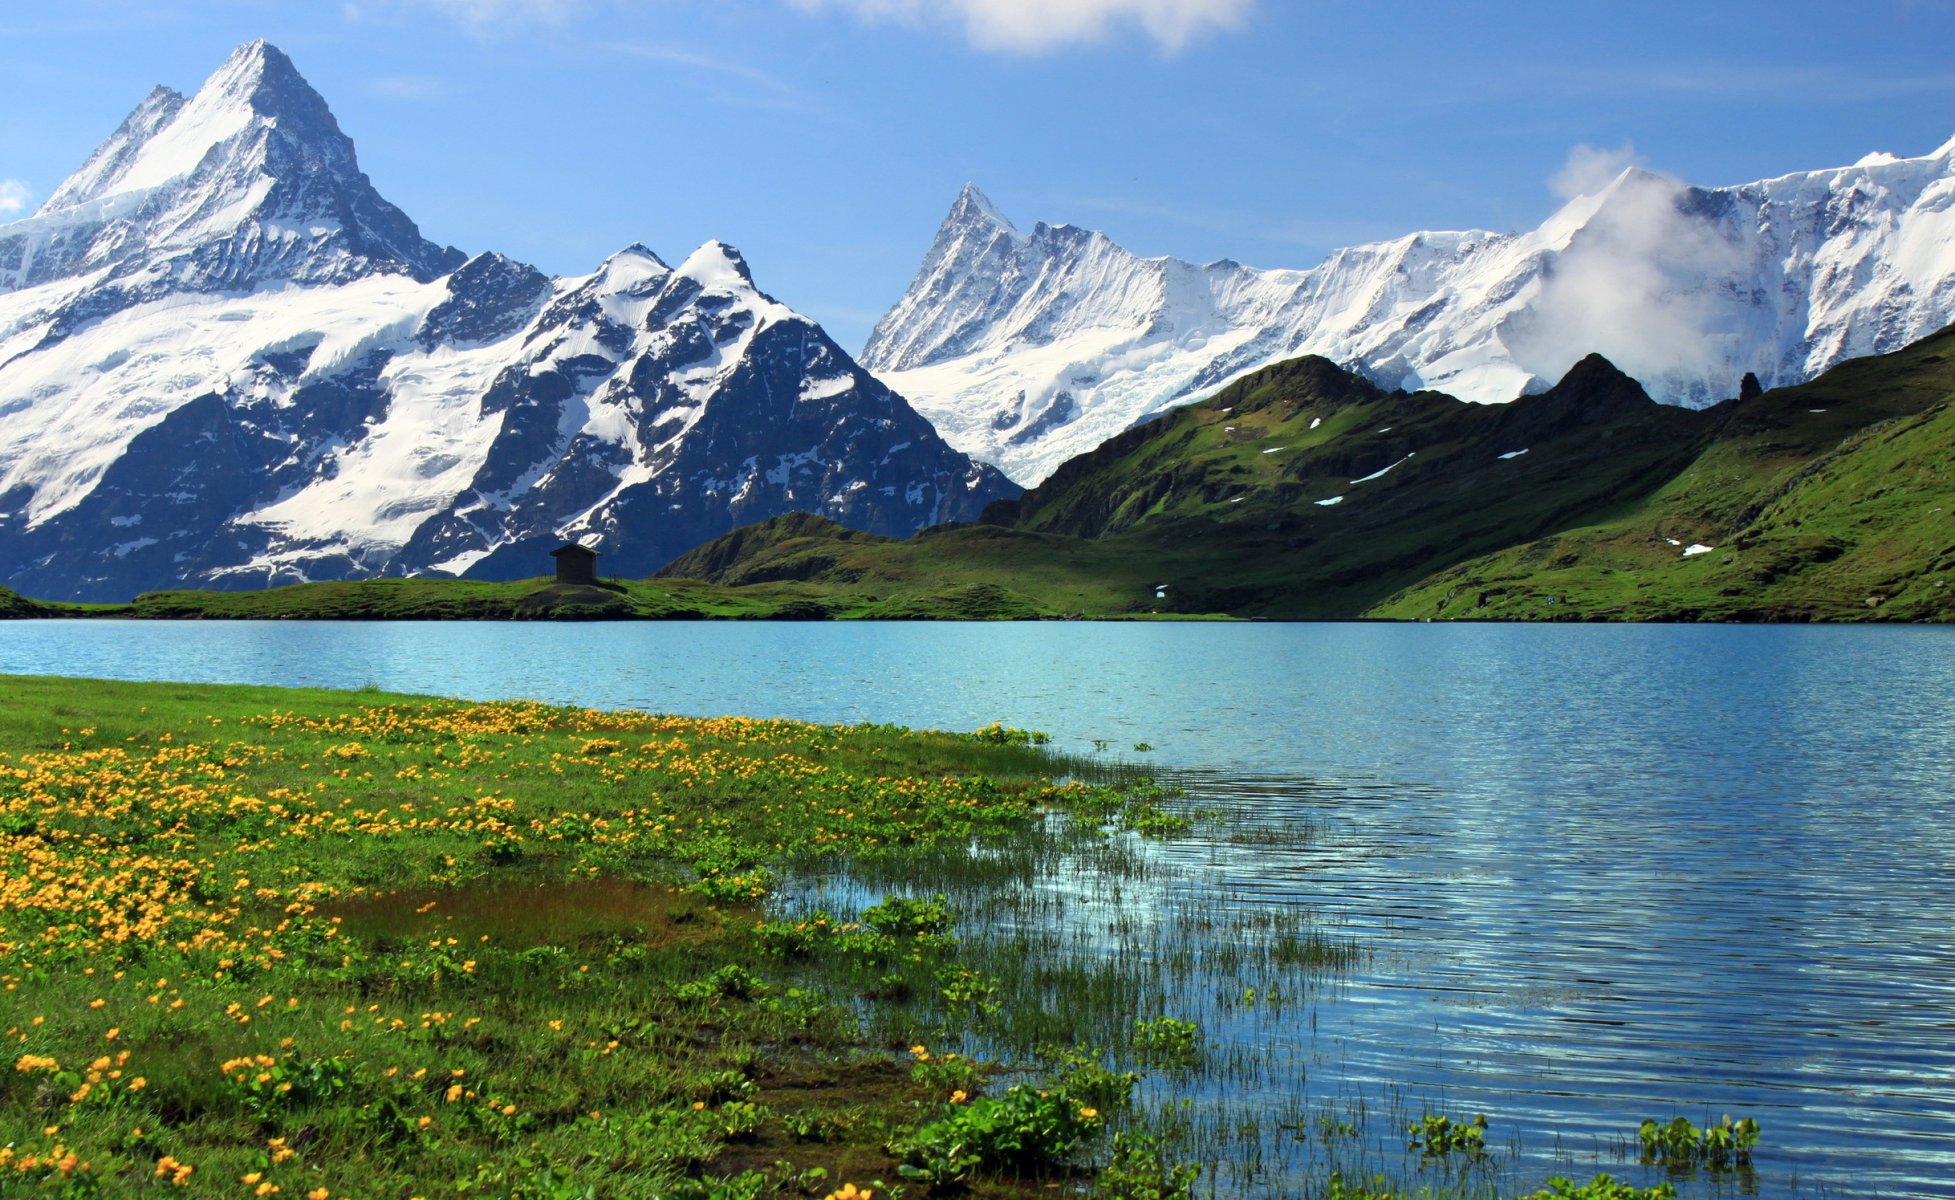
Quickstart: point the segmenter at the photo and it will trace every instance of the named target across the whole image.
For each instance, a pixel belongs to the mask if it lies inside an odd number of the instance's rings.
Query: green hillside
[[[1853,361],[1808,384],[1721,406],[1717,436],[1683,473],[1623,511],[1454,565],[1374,608],[1373,615],[1402,618],[1465,616],[1524,619],[1548,616],[1640,620],[1947,620],[1955,616],[1955,422],[1955,329],[1888,356]],[[1693,545],[1715,548],[1686,556]]]
[[[604,580],[593,586],[560,584],[549,577],[510,582],[391,578],[302,584],[255,591],[172,590],[143,593],[127,606],[42,606],[54,611],[24,615],[99,615],[167,619],[304,619],[359,620],[445,619],[568,620],[769,618],[804,600],[812,589],[766,587],[732,590],[689,581],[655,582]]]
[[[741,531],[668,565],[661,577],[695,577],[730,586],[793,580],[889,596],[987,582],[1006,587],[1053,611],[1096,615],[1211,614],[1289,618],[1348,618],[1445,565],[1549,532],[1652,491],[1687,466],[1714,422],[1703,415],[1652,403],[1636,384],[1599,358],[1585,361],[1551,392],[1501,407],[1473,406],[1436,393],[1390,393],[1321,359],[1306,358],[1276,366],[1128,432],[1066,465],[1021,500],[991,506],[984,525],[931,530],[903,542],[840,537],[807,519]]]
[[[1948,587],[1937,586],[1955,545],[1948,402],[1955,394],[1947,331],[1891,356],[1850,362],[1812,382],[1695,412],[1651,402],[1640,386],[1598,356],[1582,361],[1551,391],[1501,406],[1472,406],[1440,394],[1388,392],[1319,358],[1282,363],[1128,432],[1067,464],[1020,500],[992,505],[983,525],[934,528],[905,541],[866,537],[806,516],[783,518],[731,534],[672,563],[660,577],[701,579],[736,589],[793,583],[824,589],[836,615],[909,615],[941,608],[962,589],[988,587],[1001,597],[991,615],[1225,614],[1269,618],[1704,619],[1944,619]]]

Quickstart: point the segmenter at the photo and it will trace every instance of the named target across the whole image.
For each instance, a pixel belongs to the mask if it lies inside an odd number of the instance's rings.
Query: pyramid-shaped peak
[[[113,196],[150,190],[194,172],[211,151],[259,124],[277,126],[295,140],[314,146],[327,157],[351,160],[352,151],[323,98],[303,79],[286,54],[262,39],[239,46],[188,100],[164,86],[153,91],[95,153],[84,167],[56,190],[42,212],[68,208]]]
[[[974,183],[968,183],[961,189],[943,224],[948,228],[992,227],[1015,235],[1018,231]]]
[[[191,98],[191,106],[224,107],[230,105],[245,105],[256,115],[280,121],[327,122],[333,135],[340,134],[324,99],[302,76],[290,58],[277,47],[262,38],[239,46]]]
[[[1562,404],[1572,404],[1588,414],[1627,409],[1642,409],[1654,403],[1640,383],[1599,353],[1590,353],[1572,366],[1557,383],[1543,395]]]

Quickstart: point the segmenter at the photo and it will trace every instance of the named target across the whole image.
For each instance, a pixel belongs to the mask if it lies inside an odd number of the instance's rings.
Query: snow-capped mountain
[[[327,107],[280,51],[260,41],[240,48],[192,98],[158,88],[32,218],[0,227],[0,583],[45,598],[112,599],[170,584],[246,586],[314,579],[439,572],[508,579],[547,572],[545,551],[567,536],[597,547],[606,575],[647,574],[678,553],[745,522],[801,508],[891,535],[976,512],[1016,487],[952,449],[902,399],[863,370],[814,323],[759,291],[737,250],[710,242],[674,268],[638,245],[622,250],[588,277],[557,279],[496,254],[466,256],[423,239],[413,222],[374,191]]]
[[[1771,386],[1800,382],[1846,358],[1893,350],[1955,320],[1955,139],[1924,158],[1871,155],[1852,166],[1721,188],[1696,188],[1632,167],[1596,193],[1575,197],[1537,229],[1520,233],[1430,232],[1338,251],[1310,270],[1259,270],[1226,260],[1204,265],[1134,255],[1093,230],[1042,224],[1023,234],[971,186],[958,197],[907,293],[878,323],[860,360],[931,419],[952,445],[1033,485],[1064,461],[1163,409],[1195,399],[1256,368],[1308,352],[1342,362],[1391,387],[1440,389],[1473,401],[1500,402],[1543,389],[1589,352],[1601,352],[1667,402],[1699,407],[1735,394],[1747,371]]]

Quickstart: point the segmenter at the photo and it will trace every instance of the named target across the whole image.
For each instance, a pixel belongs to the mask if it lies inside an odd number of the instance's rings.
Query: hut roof
[[[557,549],[550,552],[550,557],[558,557],[567,555],[578,556],[599,557],[599,552],[595,550],[577,543],[567,543]]]

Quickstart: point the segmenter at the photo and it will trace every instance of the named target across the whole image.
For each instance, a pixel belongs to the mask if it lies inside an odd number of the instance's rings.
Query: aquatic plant
[[[1548,1178],[1545,1188],[1527,1195],[1521,1200],[1674,1200],[1676,1193],[1675,1188],[1666,1182],[1642,1189],[1625,1182],[1615,1180],[1605,1173],[1599,1173],[1586,1183],[1578,1184],[1564,1177],[1557,1176]]]
[[[919,1127],[890,1147],[905,1159],[898,1171],[906,1178],[938,1188],[965,1182],[978,1168],[1008,1168],[1021,1171],[1057,1166],[1103,1125],[1098,1110],[1079,1102],[1062,1089],[1042,1089],[1021,1083],[995,1098],[980,1098],[950,1105],[942,1118]]]
[[[1199,1168],[1193,1164],[1171,1162],[1160,1139],[1146,1132],[1123,1130],[1115,1133],[1111,1158],[1097,1173],[1092,1195],[1100,1200],[1187,1200],[1199,1175]]]
[[[1134,1048],[1143,1060],[1157,1066],[1188,1068],[1199,1062],[1202,1055],[1202,1032],[1198,1023],[1162,1015],[1152,1019],[1142,1019],[1134,1021],[1132,1038]]]
[[[1477,1160],[1486,1154],[1485,1137],[1488,1122],[1484,1113],[1476,1113],[1470,1121],[1456,1122],[1444,1115],[1426,1114],[1408,1125],[1409,1140],[1407,1149],[1419,1151],[1423,1157],[1434,1158],[1456,1155]]]
[[[1047,732],[1007,727],[997,722],[972,732],[969,736],[972,740],[989,745],[1022,746],[1043,746],[1049,744],[1051,738]]]
[[[1700,1129],[1680,1116],[1665,1124],[1646,1118],[1639,1127],[1638,1136],[1642,1161],[1680,1170],[1701,1165],[1714,1171],[1749,1165],[1760,1132],[1755,1121],[1748,1117],[1735,1121],[1726,1113],[1720,1122]]]

